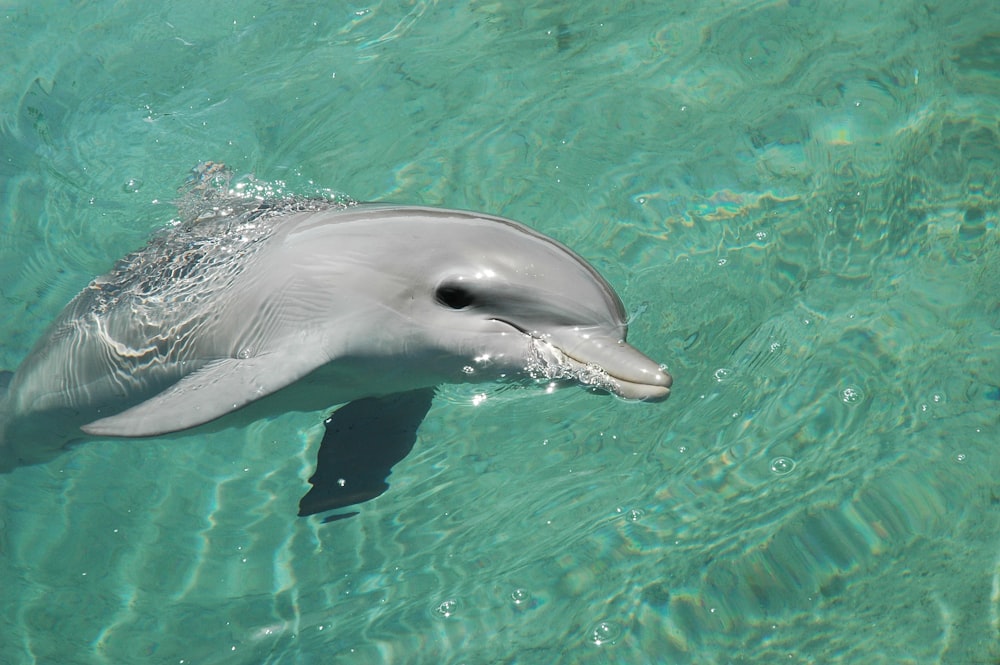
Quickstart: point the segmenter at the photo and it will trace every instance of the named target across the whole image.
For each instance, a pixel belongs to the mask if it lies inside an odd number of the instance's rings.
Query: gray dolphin
[[[213,213],[187,221],[155,237],[146,248],[123,259],[111,272],[92,281],[62,312],[13,375],[7,374],[0,398],[0,471],[47,460],[74,440],[90,437],[148,437],[203,426],[229,427],[290,410],[313,411],[363,398],[384,396],[445,383],[488,381],[525,375],[573,380],[634,400],[660,400],[670,395],[671,377],[661,366],[626,343],[625,312],[619,297],[594,268],[567,247],[519,223],[487,214],[425,207],[338,203],[300,199],[215,205]]]

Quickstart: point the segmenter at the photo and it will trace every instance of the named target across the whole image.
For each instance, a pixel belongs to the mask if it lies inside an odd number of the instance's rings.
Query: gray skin
[[[315,411],[363,397],[378,396],[445,383],[480,382],[522,375],[542,358],[555,377],[569,376],[629,399],[659,400],[668,396],[672,378],[659,365],[625,342],[627,326],[621,300],[596,270],[565,246],[516,222],[484,214],[442,209],[301,202],[192,221],[166,233],[87,286],[64,310],[13,375],[0,400],[0,471],[50,459],[70,442],[90,437],[149,437],[182,430],[232,427],[286,411]]]

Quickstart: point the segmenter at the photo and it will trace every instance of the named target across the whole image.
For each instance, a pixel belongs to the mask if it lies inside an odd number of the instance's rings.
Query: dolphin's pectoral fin
[[[434,388],[425,388],[378,398],[366,398],[352,402],[335,411],[327,421],[325,434],[319,449],[316,471],[309,481],[313,486],[300,502],[299,515],[306,516],[363,502],[378,496],[388,489],[387,479],[392,467],[409,453],[415,442],[417,429],[430,408],[434,392]],[[354,512],[326,517],[324,523],[358,514]]]
[[[198,426],[225,415],[292,383],[314,368],[313,364],[297,363],[283,354],[269,354],[247,359],[227,358],[213,361],[194,372],[185,376],[169,388],[149,399],[118,414],[97,420],[81,427],[87,434],[101,436],[141,437],[159,435]]]

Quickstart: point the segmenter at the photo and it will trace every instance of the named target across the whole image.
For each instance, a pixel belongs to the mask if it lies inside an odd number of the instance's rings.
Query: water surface
[[[994,2],[783,1],[562,3],[533,8],[507,3],[384,2],[285,7],[271,3],[6,3],[0,12],[5,67],[0,86],[0,368],[14,368],[65,301],[177,214],[171,203],[189,168],[210,158],[296,195],[335,190],[358,199],[441,205],[502,213],[559,238],[593,262],[620,291],[632,315],[630,342],[668,365],[675,378],[673,397],[662,405],[631,404],[581,391],[448,387],[438,396],[413,452],[392,474],[390,490],[348,520],[327,524],[294,516],[315,458],[323,414],[289,416],[203,439],[96,442],[42,465],[0,477],[0,663],[117,663],[977,663],[1000,658],[1000,513],[997,509],[1000,427],[1000,9]]]

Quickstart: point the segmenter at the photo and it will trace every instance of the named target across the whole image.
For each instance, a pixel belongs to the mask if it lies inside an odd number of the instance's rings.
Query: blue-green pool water
[[[344,522],[294,517],[315,459],[324,414],[289,416],[198,439],[94,442],[44,464],[0,476],[0,664],[545,663],[994,663],[1000,655],[1000,5],[993,1],[522,2],[33,2],[0,5],[0,369],[13,369],[66,300],[173,217],[175,190],[195,163],[214,159],[298,195],[336,189],[358,199],[466,207],[517,218],[569,244],[596,265],[618,289],[633,317],[629,341],[670,367],[674,393],[664,404],[633,404],[584,392],[451,386],[441,390],[412,454],[394,469],[390,490]]]

